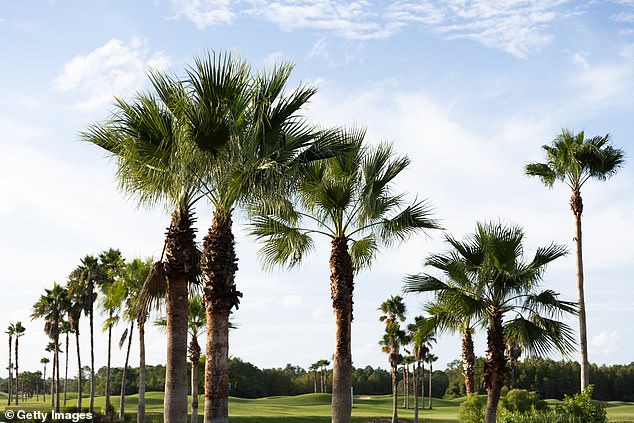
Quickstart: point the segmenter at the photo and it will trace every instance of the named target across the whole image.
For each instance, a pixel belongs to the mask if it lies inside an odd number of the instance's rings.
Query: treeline
[[[230,363],[230,396],[244,398],[275,396],[297,395],[322,391],[320,373],[289,364],[284,367],[261,369],[239,358],[231,358]],[[578,363],[570,361],[556,361],[548,359],[526,359],[516,363],[512,385],[510,375],[506,381],[506,387],[536,391],[541,399],[551,398],[563,399],[564,395],[571,395],[579,392],[580,367]],[[595,386],[593,398],[604,401],[625,401],[634,402],[634,362],[627,365],[598,366],[593,363],[590,382]],[[383,395],[391,393],[391,376],[388,370],[367,366],[353,369],[352,377],[354,393],[360,395]],[[434,370],[432,377],[432,397],[454,398],[466,395],[459,359],[450,362],[445,370]],[[147,391],[164,391],[165,365],[147,366]],[[36,371],[21,374],[26,396],[41,395],[43,389],[42,372]],[[138,394],[138,368],[129,368],[126,380],[126,395]],[[118,395],[122,376],[122,368],[111,368],[111,395]],[[96,374],[96,392],[104,392],[106,367],[102,367]],[[86,393],[90,391],[89,368],[85,367],[82,390]],[[483,358],[477,358],[476,363],[476,381],[482,381]],[[332,378],[331,370],[326,370],[324,392],[331,392]],[[68,379],[68,392],[77,392],[77,377]],[[202,393],[204,365],[200,365],[199,389]],[[7,391],[7,378],[0,380],[0,391]],[[399,375],[399,394],[403,393],[403,371]],[[425,371],[425,395],[427,395],[429,371]],[[47,378],[46,389],[50,394],[50,378]],[[483,394],[487,391],[479,383],[479,392]]]

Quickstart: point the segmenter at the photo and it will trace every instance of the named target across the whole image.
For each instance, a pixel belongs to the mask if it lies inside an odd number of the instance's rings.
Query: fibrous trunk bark
[[[164,408],[164,423],[186,423],[188,411],[187,349],[188,311],[188,284],[191,276],[194,257],[195,230],[193,226],[194,220],[189,210],[179,210],[172,213],[172,220],[166,236],[165,257],[165,272],[168,283],[168,288],[166,301],[167,333],[167,355]]]
[[[125,388],[130,352],[132,341],[133,332],[134,326],[134,320],[130,324],[130,330],[128,336],[128,342],[126,354],[126,358],[122,376],[121,390],[120,395],[120,411],[119,416],[121,421],[124,421],[125,411]]]
[[[398,408],[397,403],[398,399],[398,395],[397,391],[398,387],[397,373],[398,371],[396,366],[392,366],[391,378],[392,380],[392,418],[391,423],[398,423]]]
[[[191,338],[189,349],[189,354],[191,365],[191,423],[198,423],[198,409],[199,405],[198,396],[198,378],[199,362],[201,351],[201,349],[198,343],[196,335]]]
[[[234,236],[232,230],[232,224],[231,213],[216,210],[208,233],[204,240],[203,253],[201,260],[201,266],[204,283],[204,294],[206,314],[206,332],[207,336],[206,347],[204,423],[228,423],[228,416],[229,371],[228,366],[229,334],[229,317],[233,307],[238,307],[241,293],[237,291],[235,284],[235,274],[238,270]]]
[[[335,350],[333,368],[332,413],[332,423],[350,423],[351,419],[352,405],[351,391],[352,387],[351,327],[353,316],[353,290],[354,286],[352,261],[348,251],[347,239],[342,236],[333,239],[330,260],[330,270],[331,294],[335,324]]]
[[[489,327],[487,337],[487,360],[485,364],[484,374],[485,382],[487,389],[487,402],[485,419],[486,423],[495,423],[496,421],[498,404],[500,399],[506,365],[506,360],[504,352],[504,342],[502,320],[502,314],[497,311],[493,313],[491,326]]]
[[[578,296],[578,301],[580,345],[580,365],[581,369],[580,380],[581,393],[585,390],[589,384],[589,365],[587,341],[587,326],[584,289],[584,278],[582,248],[582,233],[581,218],[583,210],[583,201],[579,190],[574,190],[571,199],[570,204],[575,220],[575,232],[576,260],[576,280]]]
[[[475,389],[474,376],[474,370],[475,362],[474,345],[472,335],[472,328],[466,327],[463,332],[462,343],[462,369],[467,395],[473,394]]]
[[[139,371],[138,394],[137,423],[145,423],[145,404],[146,378],[145,355],[145,346],[144,333],[145,335],[144,326],[146,317],[144,315],[139,317],[137,322],[139,330]]]

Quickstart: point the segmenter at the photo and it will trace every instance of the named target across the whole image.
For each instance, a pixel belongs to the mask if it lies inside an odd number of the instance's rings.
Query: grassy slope
[[[330,423],[330,394],[309,394],[292,397],[272,397],[249,400],[237,398],[230,398],[229,406],[232,423]],[[353,419],[354,423],[383,422],[391,415],[391,396],[366,396],[354,397]],[[457,422],[458,407],[462,399],[451,400],[433,399],[433,410],[420,410],[421,421],[438,423],[443,422]],[[634,422],[634,403],[610,402],[608,406],[608,415],[611,421]],[[149,415],[161,415],[163,407],[163,394],[159,392],[148,392],[146,396],[146,410]],[[18,408],[50,410],[50,397],[46,396],[48,402],[29,400]],[[126,396],[126,412],[136,413],[137,395]],[[412,421],[414,411],[398,408],[399,417],[402,422]],[[96,397],[94,406],[99,409],[105,406],[105,397]],[[112,404],[118,412],[119,397],[112,396]],[[68,405],[75,405],[76,395],[69,395]],[[203,399],[201,395],[199,413],[202,413]],[[88,398],[83,398],[83,406],[88,407]],[[0,409],[4,409],[6,403],[0,405]],[[556,403],[552,400],[548,403]]]

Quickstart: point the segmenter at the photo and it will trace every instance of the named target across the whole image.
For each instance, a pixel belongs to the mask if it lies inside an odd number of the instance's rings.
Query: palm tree
[[[60,327],[63,314],[68,308],[68,294],[67,289],[54,282],[52,289],[45,289],[45,294],[41,295],[39,300],[33,306],[33,310],[31,316],[32,319],[43,318],[45,321],[45,332],[54,343],[54,365],[57,376],[56,387],[55,391],[57,395],[55,409],[58,413],[60,409],[59,362],[59,341]]]
[[[8,368],[9,372],[8,385],[8,405],[11,405],[13,385],[13,370],[12,357],[13,337],[15,333],[15,324],[10,323],[6,332],[4,332],[8,334],[9,346],[9,357],[8,361],[9,363]]]
[[[405,331],[401,330],[399,323],[393,322],[388,322],[386,325],[385,333],[382,339],[379,343],[383,352],[388,354],[391,369],[392,391],[392,423],[398,423],[398,408],[397,404],[398,390],[398,366],[403,362],[403,357],[400,353],[400,347],[407,342],[407,336]]]
[[[110,381],[111,359],[112,330],[119,320],[119,316],[117,312],[121,306],[123,299],[116,291],[114,284],[120,270],[125,264],[124,260],[119,250],[110,248],[99,255],[100,269],[100,277],[97,284],[101,292],[101,309],[106,312],[108,316],[104,323],[103,330],[108,332],[108,339],[107,360],[105,384],[105,412],[108,416],[114,413],[114,409],[111,404],[110,399]]]
[[[188,350],[191,367],[191,423],[197,423],[198,419],[198,381],[199,365],[201,353],[201,349],[198,341],[198,337],[201,333],[202,329],[206,326],[206,318],[205,307],[202,298],[198,296],[191,296],[189,304],[189,313],[188,320],[189,334],[191,338]]]
[[[149,76],[154,93],[139,93],[131,103],[117,98],[115,113],[104,123],[91,125],[82,135],[83,139],[102,147],[117,159],[119,184],[125,192],[136,197],[140,205],[152,207],[162,203],[171,213],[171,222],[167,232],[162,256],[156,264],[156,275],[167,280],[166,306],[167,322],[167,354],[164,411],[166,423],[185,422],[187,417],[187,329],[188,283],[193,266],[195,232],[193,210],[201,180],[194,172],[196,165],[194,158],[203,163],[211,162],[228,138],[223,135],[233,124],[226,120],[225,97],[214,104],[211,99],[197,97],[199,93],[183,82],[157,72],[150,72]],[[216,70],[222,87],[231,94],[232,85],[241,73],[241,64],[228,59]]]
[[[95,290],[96,284],[101,277],[100,273],[101,269],[98,259],[91,255],[86,255],[81,261],[80,265],[69,275],[68,288],[69,295],[76,302],[76,306],[82,308],[85,315],[89,317],[90,335],[91,368],[90,375],[91,386],[89,412],[94,415],[95,379],[94,352],[94,303],[97,297]],[[78,337],[79,319],[77,316],[76,336]],[[79,367],[79,379],[81,379],[81,367]],[[78,408],[80,403],[81,392],[78,398]],[[78,365],[79,363],[79,346],[78,349]]]
[[[410,365],[415,364],[415,358],[411,355],[404,355],[402,360],[403,370],[403,374],[404,396],[403,409],[409,409],[410,407],[409,389],[410,383]],[[410,338],[408,333],[406,331],[406,338],[408,345],[413,340]],[[404,347],[405,351],[409,354],[410,352]]]
[[[478,223],[476,232],[461,242],[450,237],[446,239],[463,259],[472,281],[480,286],[474,289],[464,290],[448,284],[429,274],[410,275],[406,281],[406,290],[410,292],[435,292],[440,300],[451,299],[457,305],[451,310],[462,320],[471,315],[475,321],[482,320],[487,328],[487,355],[484,380],[488,391],[486,423],[494,423],[506,369],[505,348],[505,336],[519,339],[529,355],[541,355],[555,349],[566,355],[574,349],[574,341],[570,327],[557,320],[564,313],[576,313],[576,303],[558,300],[558,294],[551,290],[537,291],[547,264],[566,254],[565,248],[555,244],[545,247],[538,248],[532,260],[524,261],[523,239],[524,233],[520,227],[493,223],[484,224]],[[504,324],[505,315],[513,315]]]
[[[55,342],[49,342],[44,350],[49,353],[53,353],[52,379],[51,384],[51,408],[55,407],[55,389],[56,381],[55,377],[56,373],[56,354],[58,351],[55,346]]]
[[[137,258],[130,262],[126,262],[120,270],[118,279],[116,284],[117,288],[117,295],[124,301],[124,307],[122,315],[126,320],[130,322],[130,328],[125,330],[120,340],[119,346],[121,349],[127,336],[128,341],[125,364],[122,377],[119,418],[123,420],[125,413],[125,389],[130,350],[134,325],[136,321],[139,331],[140,354],[138,403],[137,422],[145,423],[145,386],[146,373],[145,366],[145,354],[144,325],[148,310],[142,310],[143,305],[141,302],[140,297],[144,282],[148,277],[152,263],[152,258],[145,260]]]
[[[75,335],[77,359],[78,370],[77,385],[77,410],[82,411],[82,372],[80,348],[79,335],[80,337],[79,324],[82,312],[84,308],[82,291],[74,290],[74,287],[78,285],[72,278],[78,276],[74,273],[72,273],[67,284],[68,296],[68,304],[67,317],[71,332]],[[69,346],[67,341],[67,358],[69,353]]]
[[[70,352],[69,347],[69,333],[73,330],[68,320],[62,320],[60,323],[60,334],[65,334],[65,370],[63,401],[65,407],[67,403],[67,391],[68,369],[68,360]],[[69,297],[67,304],[70,309],[71,302]],[[68,313],[68,310],[64,310],[65,313]]]
[[[414,423],[418,423],[419,399],[418,387],[420,386],[421,390],[420,395],[424,399],[424,367],[422,364],[430,350],[431,346],[431,342],[435,342],[432,329],[426,323],[427,319],[421,316],[416,316],[413,324],[408,325],[409,339],[411,340],[413,357],[416,364],[413,372],[414,376],[414,395],[415,401],[414,410]]]
[[[583,210],[583,203],[581,193],[582,186],[590,179],[606,180],[618,172],[624,163],[624,151],[611,146],[609,134],[586,139],[583,131],[575,134],[565,129],[554,140],[552,144],[543,146],[546,156],[546,163],[531,163],[525,166],[525,173],[530,176],[537,176],[546,187],[552,187],[556,181],[560,181],[567,185],[572,191],[570,205],[575,222],[576,268],[576,279],[579,309],[579,326],[581,365],[580,384],[582,393],[589,385],[589,362],[587,348],[587,327],[585,306],[581,218]]]
[[[349,422],[351,417],[351,389],[352,361],[350,344],[353,303],[354,274],[370,266],[382,244],[389,246],[392,241],[406,239],[409,235],[424,229],[435,229],[440,226],[431,218],[426,202],[416,201],[403,209],[403,194],[395,195],[392,191],[393,180],[409,163],[408,157],[395,157],[390,145],[384,144],[371,148],[363,146],[364,131],[341,132],[339,134],[341,144],[348,146],[348,151],[340,156],[311,164],[305,167],[294,196],[286,199],[263,200],[253,208],[252,234],[264,243],[261,252],[265,266],[279,265],[296,266],[313,247],[312,235],[317,234],[331,239],[330,271],[331,295],[336,326],[332,401],[333,423]],[[302,226],[309,220],[313,225]]]
[[[44,365],[43,372],[43,392],[42,390],[43,396],[43,401],[46,402],[46,364],[50,362],[49,358],[44,357],[40,359],[40,363]]]
[[[425,360],[429,365],[429,381],[428,379],[429,387],[428,391],[429,395],[429,410],[433,409],[432,408],[432,382],[433,366],[433,362],[437,361],[438,357],[431,353],[428,353],[425,358]]]
[[[316,362],[312,364],[311,365],[308,370],[312,372],[313,373],[314,389],[314,393],[317,393],[317,373],[320,368],[319,363],[320,362]],[[323,379],[321,379],[322,381],[323,383]]]
[[[378,309],[382,314],[379,319],[381,322],[385,322],[387,325],[391,323],[396,323],[397,320],[402,322],[405,321],[406,306],[404,302],[402,297],[395,295],[397,296],[392,296],[387,300],[382,303]]]
[[[19,320],[15,325],[14,329],[15,343],[15,382],[16,380],[15,387],[15,405],[18,405],[19,401],[19,360],[18,362],[19,354],[19,338],[23,336],[25,331],[24,327]]]

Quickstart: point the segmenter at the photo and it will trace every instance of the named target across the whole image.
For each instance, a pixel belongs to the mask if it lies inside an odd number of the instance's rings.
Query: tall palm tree
[[[403,357],[400,353],[400,347],[407,342],[407,336],[405,331],[401,330],[399,323],[390,321],[386,324],[385,333],[382,339],[379,343],[383,352],[388,354],[391,369],[392,391],[392,423],[398,423],[398,407],[397,403],[398,393],[398,366],[403,362]]]
[[[4,332],[8,334],[9,350],[9,357],[8,361],[9,363],[8,368],[9,372],[8,385],[8,405],[11,405],[12,401],[13,383],[13,370],[12,355],[13,341],[13,337],[15,333],[15,324],[10,323],[6,332]]]
[[[565,248],[555,244],[545,247],[538,248],[531,261],[524,260],[523,231],[519,226],[508,226],[501,223],[478,224],[475,232],[461,242],[449,236],[447,240],[464,261],[472,281],[480,286],[475,289],[463,290],[456,286],[452,286],[429,274],[422,274],[406,277],[406,290],[412,292],[435,292],[440,299],[450,299],[457,305],[451,310],[462,319],[472,315],[474,320],[483,320],[487,328],[487,358],[485,366],[485,382],[488,392],[486,415],[486,423],[495,423],[501,391],[506,370],[505,347],[505,335],[519,340],[529,355],[540,355],[555,349],[566,355],[574,349],[574,339],[570,327],[556,319],[564,313],[576,313],[576,303],[558,300],[558,294],[551,290],[537,291],[547,264],[566,254]],[[505,316],[512,315],[505,321]]]
[[[202,298],[198,296],[191,296],[189,304],[189,310],[188,323],[190,339],[188,350],[191,367],[191,423],[197,423],[198,419],[198,381],[199,365],[201,353],[201,348],[198,342],[198,338],[206,324],[206,318],[205,307]]]
[[[428,392],[429,396],[429,410],[433,409],[432,408],[432,381],[433,367],[433,363],[438,360],[438,357],[431,353],[428,353],[425,358],[425,360],[429,365],[429,376],[428,380],[429,386]]]
[[[46,402],[46,364],[50,362],[50,360],[46,357],[42,357],[40,361],[41,364],[43,364],[43,391],[42,389],[43,397],[43,401]]]
[[[45,351],[53,354],[52,376],[51,385],[51,408],[55,407],[55,394],[56,378],[55,380],[56,372],[56,354],[58,350],[55,347],[55,342],[49,342],[46,347]]]
[[[19,367],[19,338],[23,336],[26,329],[19,320],[15,325],[14,329],[15,345],[15,382],[16,380],[15,387],[15,405],[18,405],[19,401]]]
[[[67,391],[68,369],[68,361],[70,352],[69,347],[69,335],[72,330],[70,323],[66,320],[62,320],[60,324],[60,334],[65,334],[65,374],[63,391],[63,403],[65,407],[67,403]],[[70,305],[71,306],[69,297],[67,304],[70,309]],[[64,310],[65,313],[68,313],[68,310]]]
[[[119,184],[125,192],[136,197],[140,204],[146,206],[164,205],[171,213],[171,222],[166,235],[163,255],[156,266],[163,268],[155,274],[164,276],[167,281],[166,305],[167,323],[167,355],[164,417],[166,422],[185,422],[187,417],[187,328],[188,284],[193,265],[195,235],[193,209],[201,181],[195,170],[200,163],[212,162],[227,140],[226,134],[234,124],[228,118],[225,98],[231,98],[244,73],[243,64],[227,56],[215,70],[223,96],[218,101],[204,96],[208,94],[204,86],[200,91],[187,83],[158,72],[149,72],[153,93],[140,93],[130,102],[117,99],[115,113],[104,123],[91,125],[82,135],[83,139],[102,147],[117,159]]]
[[[296,193],[284,199],[262,199],[260,203],[253,206],[252,234],[264,243],[261,250],[264,266],[276,265],[297,266],[313,246],[312,235],[325,236],[331,240],[330,270],[331,294],[336,327],[333,372],[333,388],[332,403],[333,423],[348,423],[351,418],[351,399],[350,395],[352,371],[351,340],[351,326],[353,311],[354,274],[370,266],[382,244],[388,246],[395,240],[403,240],[419,230],[439,228],[438,223],[431,219],[429,208],[424,201],[416,201],[404,207],[403,194],[393,194],[393,179],[410,164],[408,157],[396,157],[390,145],[384,144],[374,147],[367,147],[362,144],[365,135],[364,131],[339,131],[340,142],[349,149],[340,156],[310,164],[303,169],[303,176],[299,179]]]
[[[45,294],[41,295],[39,299],[33,306],[31,317],[33,319],[43,318],[45,321],[45,332],[54,343],[55,365],[55,373],[57,374],[56,389],[56,400],[55,409],[58,413],[60,409],[59,354],[59,343],[60,327],[63,315],[68,308],[68,293],[66,289],[54,282],[52,289],[45,289]]]
[[[609,134],[586,139],[583,131],[575,134],[565,129],[554,140],[551,145],[544,145],[543,149],[546,154],[546,163],[531,163],[525,166],[525,173],[529,176],[537,176],[546,187],[552,187],[556,181],[560,181],[567,185],[572,191],[570,205],[575,221],[576,271],[576,279],[579,309],[579,327],[581,366],[580,381],[581,391],[585,390],[589,383],[589,363],[587,347],[587,330],[584,289],[584,279],[582,249],[582,235],[581,218],[583,210],[583,203],[581,193],[582,186],[590,179],[606,180],[618,172],[624,163],[624,152],[620,149],[611,146]]]
[[[114,413],[114,409],[111,404],[110,397],[110,380],[111,360],[112,330],[119,320],[118,310],[121,306],[123,299],[117,292],[115,284],[118,274],[125,264],[124,260],[119,250],[110,248],[99,255],[100,269],[100,277],[97,283],[101,293],[101,299],[100,303],[102,310],[106,312],[108,316],[103,325],[103,331],[107,331],[108,335],[107,361],[105,383],[105,412],[108,416]]]
[[[75,337],[78,371],[77,384],[77,408],[80,412],[82,409],[82,372],[80,348],[79,335],[80,337],[79,325],[82,312],[84,308],[83,299],[83,293],[78,290],[74,290],[74,288],[78,283],[72,279],[77,276],[75,273],[71,273],[67,284],[68,296],[68,303],[67,318],[70,326],[70,330],[75,336]],[[66,346],[68,357],[69,351],[68,342]]]
[[[415,399],[414,410],[414,423],[419,423],[419,395],[418,388],[421,388],[420,396],[424,399],[424,367],[422,364],[430,350],[432,342],[436,341],[433,335],[433,330],[430,326],[426,324],[427,319],[421,316],[416,316],[413,324],[408,325],[409,339],[411,340],[413,357],[415,362],[415,367],[413,372],[414,378],[414,390],[413,394]]]
[[[152,264],[152,258],[144,260],[136,258],[129,262],[125,262],[119,273],[117,281],[117,295],[123,299],[124,306],[122,316],[130,323],[130,327],[124,331],[119,344],[121,349],[127,335],[128,341],[125,364],[122,377],[119,418],[123,420],[125,413],[125,388],[128,364],[134,326],[136,322],[139,332],[139,348],[140,352],[138,406],[137,415],[137,421],[141,423],[145,421],[145,387],[146,382],[144,325],[148,310],[143,309],[143,305],[140,299],[141,292],[145,281],[148,277]]]
[[[98,258],[91,255],[86,255],[81,261],[80,265],[69,275],[68,288],[70,296],[76,303],[78,308],[80,303],[84,313],[89,318],[90,336],[90,352],[91,356],[90,377],[91,384],[90,397],[89,412],[94,415],[95,379],[94,352],[94,306],[97,296],[95,290],[97,282],[101,277],[101,269]],[[81,380],[81,368],[80,366],[79,377]],[[79,318],[76,319],[78,329]],[[81,394],[78,399],[78,407],[81,396]],[[78,336],[78,331],[77,329],[76,334]]]

